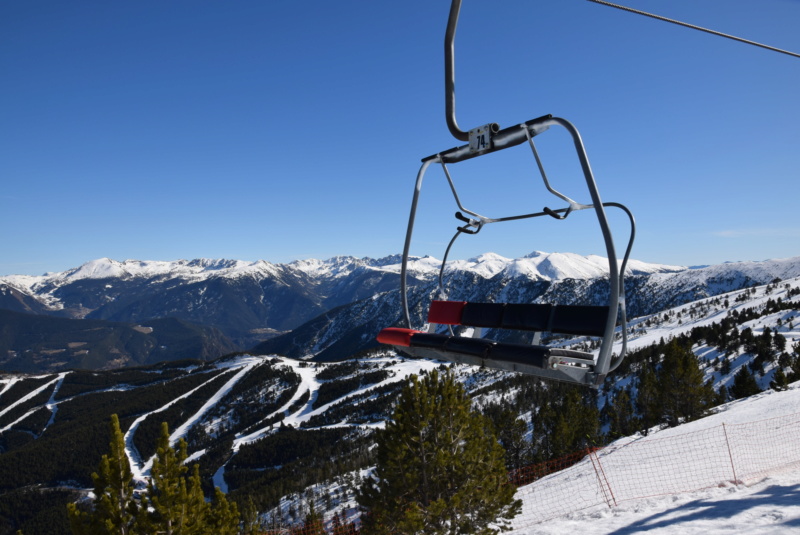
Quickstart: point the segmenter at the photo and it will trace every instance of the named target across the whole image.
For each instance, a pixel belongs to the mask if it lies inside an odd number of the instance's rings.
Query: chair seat
[[[399,347],[420,348],[431,349],[441,353],[453,353],[486,359],[521,363],[541,368],[547,367],[551,356],[585,356],[584,354],[572,351],[553,349],[545,346],[497,342],[493,340],[424,332],[405,328],[390,327],[382,330],[377,338],[379,342]]]

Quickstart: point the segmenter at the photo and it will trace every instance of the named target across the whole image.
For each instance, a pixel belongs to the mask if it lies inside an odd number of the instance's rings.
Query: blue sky
[[[414,181],[421,158],[459,144],[448,133],[444,119],[442,46],[449,0],[388,2],[141,0],[128,2],[43,0],[0,2],[0,203],[0,274],[33,274],[64,270],[95,258],[162,260],[205,257],[279,262],[344,255],[379,257],[401,252]],[[581,0],[512,0],[497,2],[464,1],[456,41],[457,119],[464,130],[493,121],[504,127],[549,113],[568,119],[580,129],[604,200],[626,203],[636,213],[639,229],[633,257],[648,262],[691,265],[800,256],[800,222],[798,218],[800,60]],[[625,0],[624,4],[800,53],[800,0]],[[561,206],[543,187],[529,151],[523,147],[452,167],[465,206],[491,217]],[[462,239],[452,254],[463,259],[488,251],[515,258],[536,250],[605,254],[593,217],[584,211],[566,220],[489,225],[477,236]],[[455,207],[438,168],[428,175],[412,253],[441,257],[455,226]],[[537,138],[551,183],[580,202],[589,198],[575,176],[567,139],[554,130]],[[620,244],[627,230],[622,219],[613,218]]]

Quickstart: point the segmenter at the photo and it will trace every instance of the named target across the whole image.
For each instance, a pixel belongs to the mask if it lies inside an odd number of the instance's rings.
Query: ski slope
[[[569,533],[588,535],[612,534],[619,535],[646,532],[650,534],[698,534],[719,535],[732,533],[763,534],[800,533],[800,463],[784,468],[746,486],[725,482],[704,490],[625,501],[611,508],[601,505],[570,513],[541,523],[533,524],[525,516],[525,512],[542,506],[529,498],[531,487],[546,494],[560,492],[563,486],[571,484],[565,471],[543,479],[519,490],[524,503],[522,515],[515,520],[513,535],[551,535]],[[800,413],[800,382],[796,382],[785,392],[767,391],[747,399],[735,401],[717,408],[714,415],[684,425],[651,433],[646,438],[639,435],[622,439],[610,447],[620,447],[640,441],[653,441],[711,429],[722,424],[744,424],[765,419]],[[667,452],[686,471],[702,471],[705,467],[704,455],[690,455],[677,451]],[[631,462],[632,467],[647,465],[651,459],[642,458]],[[769,443],[769,436],[764,436],[764,444]]]
[[[227,363],[221,363],[217,368],[229,368],[236,369],[237,373],[229,380],[194,414],[170,435],[170,445],[174,445],[179,439],[184,437],[189,428],[200,420],[210,408],[226,395],[245,374],[262,361],[263,357],[244,356]],[[133,422],[124,435],[125,451],[130,463],[134,479],[139,482],[146,481],[156,456],[152,456],[146,460],[142,459],[134,443],[134,435],[140,424],[150,416],[166,410],[180,400],[188,397],[198,390],[215,380],[216,375],[203,383],[155,410],[146,413],[140,416]],[[197,452],[190,457],[194,459],[199,456]]]
[[[726,487],[681,495],[647,499],[637,503],[626,504],[612,509],[585,511],[518,531],[514,531],[512,535],[552,535],[570,533],[578,533],[582,535],[623,535],[646,532],[651,535],[727,535],[731,534],[768,535],[800,533],[800,473],[776,475],[748,488]]]
[[[343,398],[338,398],[318,408],[314,408],[321,382],[316,378],[317,370],[304,364],[308,363],[289,359],[283,359],[284,365],[289,366],[301,379],[300,383],[293,396],[281,407],[271,415],[267,416],[264,420],[269,420],[275,415],[283,413],[285,417],[281,420],[281,425],[290,425],[294,427],[299,427],[314,416],[322,413],[335,404],[345,399],[356,396],[371,389],[376,389],[387,384],[406,380],[408,376],[430,370],[438,366],[437,362],[424,360],[410,360],[401,359],[390,366],[391,374],[390,378],[378,383],[368,385],[349,393]],[[279,424],[271,423],[266,426],[250,433],[237,435],[233,442],[232,455],[236,455],[241,447],[252,443],[263,438],[277,429]],[[224,477],[225,470],[230,458],[215,473],[213,477],[213,485],[227,492],[228,487]],[[290,408],[307,393],[309,400],[294,412],[289,412]],[[368,427],[383,426],[382,422],[378,424],[340,424],[349,426]],[[338,426],[324,426],[329,428]],[[383,359],[388,363],[389,359]]]

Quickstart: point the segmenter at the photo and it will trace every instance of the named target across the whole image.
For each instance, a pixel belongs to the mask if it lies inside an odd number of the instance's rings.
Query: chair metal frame
[[[401,351],[418,356],[430,356],[472,364],[483,364],[502,369],[512,369],[545,378],[596,386],[601,383],[605,376],[619,365],[624,357],[627,343],[624,281],[623,276],[635,236],[635,220],[630,210],[618,203],[602,202],[581,136],[575,126],[565,119],[548,115],[503,129],[493,122],[465,132],[459,128],[455,117],[454,38],[462,0],[452,0],[445,38],[445,85],[446,119],[449,130],[456,139],[467,143],[424,158],[417,175],[404,245],[400,278],[400,287],[405,328],[412,329],[408,298],[408,266],[412,239],[420,196],[425,175],[432,164],[441,164],[459,210],[456,216],[464,224],[459,226],[445,253],[439,275],[439,293],[444,294],[442,279],[449,252],[457,237],[463,234],[476,234],[487,224],[547,216],[564,221],[574,211],[594,210],[601,230],[608,260],[609,286],[608,316],[597,356],[586,352],[582,358],[557,360],[542,368],[499,362],[486,362],[474,357],[446,351],[423,348],[403,347]],[[567,207],[554,210],[547,207],[539,212],[496,218],[490,218],[465,208],[462,204],[447,166],[523,144],[529,143],[547,191],[568,203]],[[580,204],[553,188],[548,179],[533,139],[551,127],[564,127],[571,137],[591,200],[590,204]],[[629,218],[631,227],[627,248],[620,265],[605,207],[613,207],[623,210]],[[611,354],[619,322],[622,338],[622,348],[619,356]]]

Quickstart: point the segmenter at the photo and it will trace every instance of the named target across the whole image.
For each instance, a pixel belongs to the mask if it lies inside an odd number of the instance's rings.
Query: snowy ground
[[[524,515],[515,522],[517,528],[512,535],[537,535],[575,533],[590,535],[609,534],[619,535],[646,532],[656,534],[728,534],[732,533],[767,534],[800,533],[800,466],[796,463],[790,467],[773,472],[747,486],[724,482],[705,490],[625,501],[614,507],[599,505],[536,524],[526,522]],[[800,413],[800,383],[794,383],[787,392],[770,391],[720,407],[716,414],[689,424],[651,434],[647,437],[630,437],[620,442],[630,444],[640,441],[660,441],[687,434],[700,433],[721,425],[743,425],[756,421]],[[527,497],[526,488],[544,486],[555,492],[560,485],[569,485],[566,475],[544,479],[527,487],[522,487],[519,494],[524,500],[524,510],[534,510],[540,505]],[[673,456],[683,471],[701,471],[706,460],[702,455]],[[800,459],[800,446],[795,442],[786,448],[796,452],[795,458]],[[763,445],[769,443],[771,437],[763,436]],[[641,459],[643,465],[650,459]]]
[[[800,533],[800,470],[792,473],[776,475],[750,487],[726,487],[679,495],[648,499],[626,504],[610,509],[603,506],[512,532],[516,535],[536,535],[574,533],[585,535],[613,534],[618,535],[646,532],[650,534],[702,534],[706,535],[744,533],[750,535]]]

